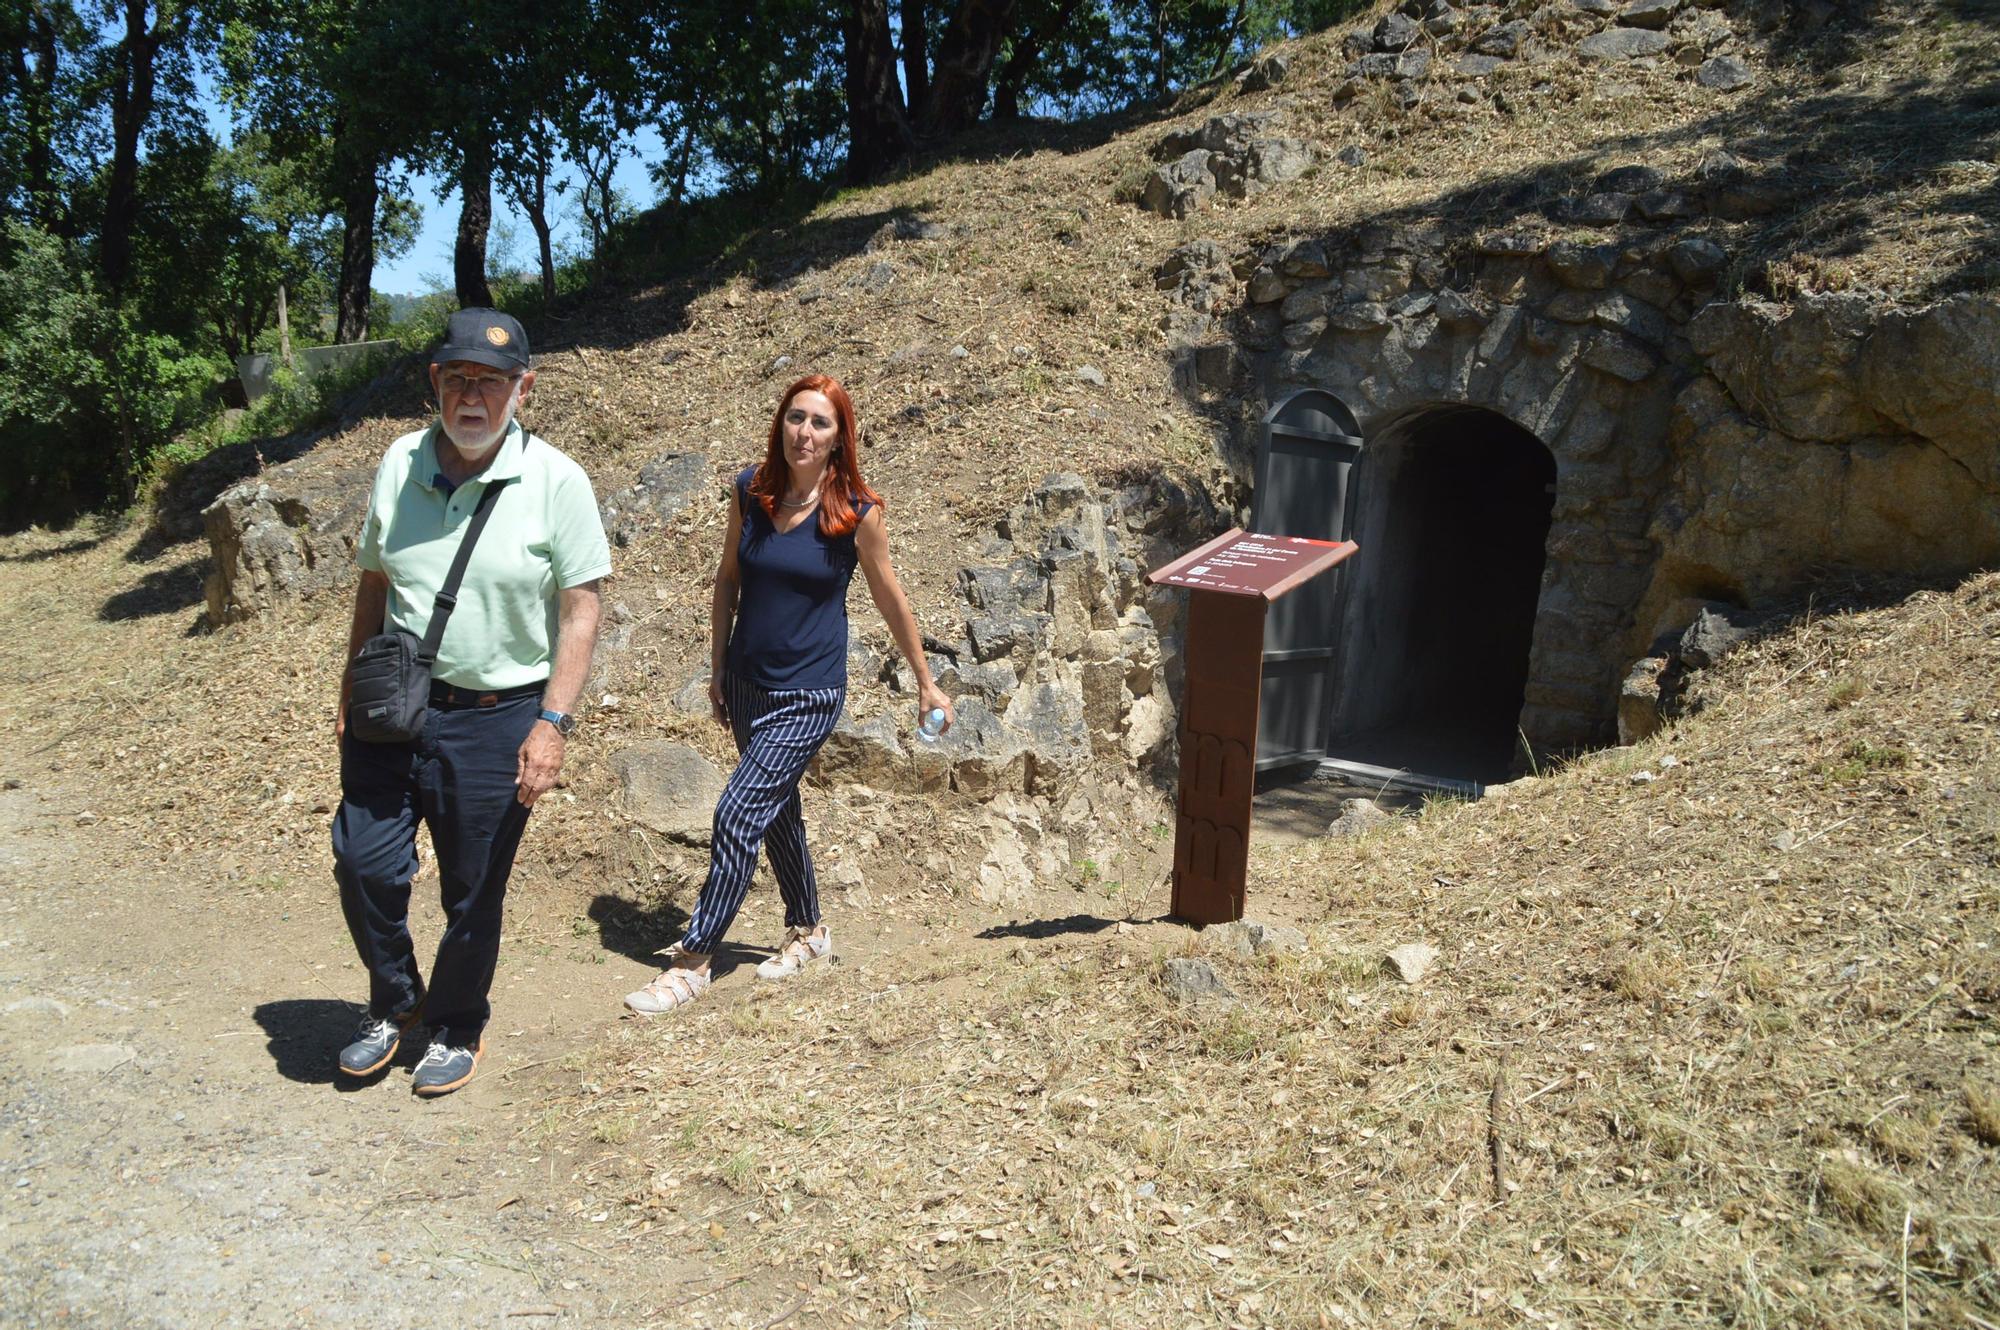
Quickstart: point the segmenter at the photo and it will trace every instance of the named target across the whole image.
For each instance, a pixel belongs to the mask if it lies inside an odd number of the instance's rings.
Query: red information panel
[[[1352,542],[1329,542],[1299,537],[1261,535],[1234,529],[1147,575],[1149,582],[1236,595],[1257,596],[1269,601],[1353,554],[1357,546]]]

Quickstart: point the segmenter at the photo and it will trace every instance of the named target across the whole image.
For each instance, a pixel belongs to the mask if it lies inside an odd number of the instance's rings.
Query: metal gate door
[[[1257,454],[1251,529],[1258,533],[1336,541],[1348,539],[1350,474],[1363,445],[1355,417],[1338,398],[1322,390],[1306,389],[1285,398],[1266,415]],[[1344,569],[1336,569],[1273,603],[1265,627],[1256,765],[1258,769],[1317,760],[1324,756]]]

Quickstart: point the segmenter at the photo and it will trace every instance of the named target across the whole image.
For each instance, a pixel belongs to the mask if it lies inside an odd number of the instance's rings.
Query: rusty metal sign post
[[[1180,766],[1171,914],[1198,924],[1226,923],[1243,917],[1247,882],[1247,855],[1256,765],[1265,617],[1270,602],[1350,557],[1359,548],[1351,541],[1330,542],[1299,537],[1257,535],[1235,528],[1145,576],[1149,584],[1187,587],[1191,592],[1185,636],[1185,680],[1179,732]]]

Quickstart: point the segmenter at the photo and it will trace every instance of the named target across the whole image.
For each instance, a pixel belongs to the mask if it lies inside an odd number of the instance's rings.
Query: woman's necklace
[[[777,501],[780,506],[793,509],[801,509],[810,507],[818,501],[819,495],[817,488],[804,499],[796,502],[780,497]]]

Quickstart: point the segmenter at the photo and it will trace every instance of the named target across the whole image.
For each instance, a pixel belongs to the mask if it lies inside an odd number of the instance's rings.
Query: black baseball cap
[[[526,370],[531,367],[528,337],[520,323],[510,315],[492,308],[474,307],[457,311],[450,316],[443,341],[432,354],[432,364],[454,361],[467,361],[505,370]]]

